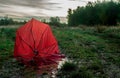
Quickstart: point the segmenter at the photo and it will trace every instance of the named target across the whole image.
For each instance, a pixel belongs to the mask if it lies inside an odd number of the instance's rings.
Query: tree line
[[[90,25],[88,26],[95,25],[109,25],[107,26],[113,25],[117,25],[120,21],[120,0],[119,2],[115,2],[111,0],[112,1],[104,1],[100,2],[100,1],[95,2],[91,3],[93,2],[87,2],[89,3],[85,6],[79,7],[78,5],[77,9],[71,10],[73,9],[69,9],[68,12],[68,25],[71,26],[86,25]]]
[[[11,18],[9,18],[6,16],[0,19],[0,25],[14,25],[21,24],[25,24],[26,22],[27,21],[17,22],[19,21],[15,21]]]
[[[43,22],[53,26],[64,27],[62,26],[67,26],[67,24],[65,23],[60,22],[60,18],[57,16],[55,17],[50,17],[50,20],[48,21],[45,20],[47,19],[40,20]]]
[[[24,21],[14,21],[13,19],[6,16],[1,19],[0,20],[0,27],[2,25],[6,25],[4,26],[9,25],[15,25],[20,24],[24,24],[28,21],[22,20]],[[50,17],[50,21],[46,21],[46,19],[39,20],[42,22],[49,24],[53,26],[66,26],[66,24],[65,23],[61,23],[60,20],[60,18],[58,17]]]

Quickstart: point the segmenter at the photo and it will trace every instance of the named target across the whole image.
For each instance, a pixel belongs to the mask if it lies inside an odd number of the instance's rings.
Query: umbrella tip
[[[31,19],[32,22],[37,20],[34,18]]]
[[[31,20],[35,20],[33,17]]]

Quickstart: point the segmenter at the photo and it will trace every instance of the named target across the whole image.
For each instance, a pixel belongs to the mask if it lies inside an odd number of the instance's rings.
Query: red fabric
[[[37,20],[33,19],[31,20],[23,26],[18,29],[16,33],[16,38],[14,50],[14,57],[20,61],[27,65],[30,65],[32,61],[33,65],[34,63],[38,65],[38,66],[42,65],[46,65],[56,63],[56,61],[60,60],[62,57],[58,48],[58,44],[49,26],[49,25],[43,23]]]

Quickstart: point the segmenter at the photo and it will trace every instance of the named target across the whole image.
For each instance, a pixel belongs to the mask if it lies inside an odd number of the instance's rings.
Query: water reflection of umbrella
[[[59,49],[58,50],[58,45],[56,40],[52,33],[51,29],[50,29],[49,25],[43,23],[37,20],[33,19],[31,20],[23,26],[18,29],[16,33],[16,38],[14,50],[14,57],[18,60],[25,64],[26,65],[41,66],[45,65],[56,64],[58,60],[59,60],[65,56],[63,56],[61,55]]]

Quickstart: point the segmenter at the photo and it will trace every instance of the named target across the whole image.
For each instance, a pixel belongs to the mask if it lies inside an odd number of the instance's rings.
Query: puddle
[[[53,78],[57,78],[56,75],[57,72],[65,62],[65,61],[69,61],[68,60],[67,58],[63,59],[60,61],[59,61],[58,65],[42,66],[44,67],[40,70],[36,72],[37,71],[33,68],[26,68],[23,66],[19,65],[17,61],[16,60],[12,58],[12,59],[7,60],[3,63],[2,68],[1,70],[0,68],[0,78],[50,78],[50,76]],[[41,74],[42,72],[42,76]]]
[[[62,59],[61,61],[60,60],[58,64],[51,64],[51,65],[46,65],[41,67],[39,67],[39,70],[34,70],[32,68],[25,69],[24,73],[26,71],[27,72],[26,74],[24,74],[24,76],[25,78],[34,78],[34,77],[32,77],[34,73],[34,76],[36,76],[35,78],[58,78],[56,77],[57,71],[59,70],[65,62],[69,60],[67,58]],[[32,76],[30,76],[31,74]],[[28,73],[28,74],[27,74]]]

